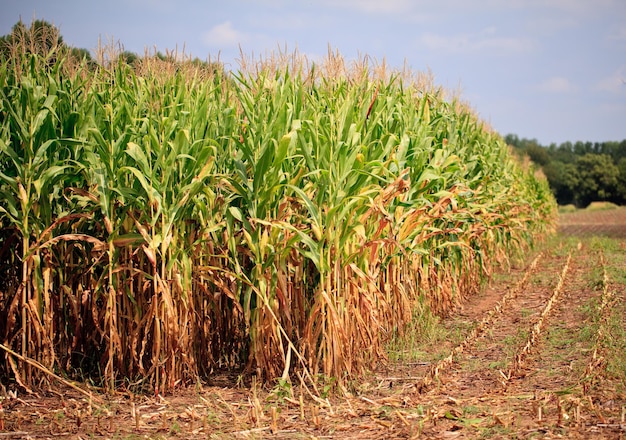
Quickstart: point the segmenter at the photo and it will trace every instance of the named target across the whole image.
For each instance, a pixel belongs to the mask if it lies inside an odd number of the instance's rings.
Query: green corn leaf
[[[152,171],[149,164],[148,159],[143,149],[139,147],[140,146],[133,142],[128,142],[126,150],[126,154],[133,158],[139,169],[144,175],[151,175]],[[144,189],[146,188],[144,185]]]

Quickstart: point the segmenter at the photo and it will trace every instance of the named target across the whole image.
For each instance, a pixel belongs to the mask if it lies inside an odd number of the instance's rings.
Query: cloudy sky
[[[47,20],[59,27],[67,44],[94,50],[99,40],[120,42],[125,49],[143,54],[145,49],[178,49],[202,59],[219,59],[235,70],[241,53],[258,56],[279,48],[296,49],[314,59],[324,56],[330,46],[349,60],[365,54],[396,68],[407,65],[414,71],[431,71],[436,83],[461,93],[461,97],[501,134],[514,133],[521,137],[534,138],[544,145],[569,141],[602,141],[626,139],[626,0],[620,0],[294,0],[56,0],[0,0],[0,35],[8,34],[20,17],[28,24],[34,18]]]

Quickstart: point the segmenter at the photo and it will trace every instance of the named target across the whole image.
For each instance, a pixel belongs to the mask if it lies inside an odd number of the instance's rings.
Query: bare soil
[[[73,439],[100,438],[123,439],[157,438],[262,439],[299,439],[512,438],[626,438],[626,309],[624,301],[626,294],[626,207],[609,211],[562,214],[559,236],[539,249],[529,252],[526,260],[497,275],[478,295],[469,299],[452,315],[433,326],[420,340],[392,348],[389,363],[354,385],[347,395],[322,398],[310,395],[295,384],[293,390],[284,385],[268,389],[238,384],[235,378],[184,389],[170,396],[86,395],[61,385],[36,395],[6,393],[0,399],[0,438]]]
[[[559,232],[565,235],[572,235],[588,237],[591,236],[603,236],[615,238],[626,238],[626,206],[613,209],[597,210],[583,210],[578,212],[561,214],[560,217]]]

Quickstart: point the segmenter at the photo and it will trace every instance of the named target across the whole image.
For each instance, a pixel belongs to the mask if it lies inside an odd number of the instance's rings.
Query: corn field
[[[554,229],[555,203],[545,180],[512,158],[505,143],[467,108],[418,76],[392,72],[363,60],[350,65],[331,51],[323,62],[313,65],[297,54],[256,61],[242,60],[240,70],[229,73],[146,59],[133,69],[122,62],[101,62],[97,68],[36,55],[21,55],[2,62],[0,72],[0,378],[28,389],[45,384],[51,370],[72,378],[89,379],[111,391],[123,385],[160,394],[224,370],[255,373],[267,381],[295,378],[314,385],[318,377],[335,378],[341,385],[386,359],[385,344],[419,313],[427,309],[443,315],[466,296],[476,293],[495,268],[502,267]]]

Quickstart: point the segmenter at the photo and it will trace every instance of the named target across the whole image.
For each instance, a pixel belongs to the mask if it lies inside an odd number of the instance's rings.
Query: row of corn
[[[320,375],[344,382],[385,359],[384,343],[410,320],[418,302],[441,314],[478,288],[491,271],[553,229],[554,201],[544,180],[513,159],[500,137],[486,128],[464,105],[444,99],[444,92],[403,75],[374,74],[367,64],[348,67],[331,53],[327,61],[308,67],[297,60],[276,64],[260,62],[234,73],[206,72],[182,64],[175,69],[156,59],[131,68],[120,61],[93,67],[32,55],[3,60],[0,70],[0,342],[16,354],[1,353],[0,373],[25,386],[40,384],[49,369],[98,382],[111,389],[121,385],[162,392],[224,369],[259,373],[266,379],[300,377],[313,384]]]

